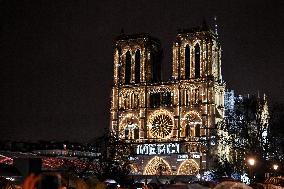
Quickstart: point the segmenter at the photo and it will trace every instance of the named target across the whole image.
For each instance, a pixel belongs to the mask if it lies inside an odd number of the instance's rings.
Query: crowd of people
[[[270,184],[260,184],[255,183],[255,184],[249,186],[243,183],[235,181],[229,180],[220,183],[206,182],[185,183],[179,182],[180,183],[173,182],[159,183],[151,182],[147,184],[143,183],[134,183],[126,185],[120,185],[113,180],[109,179],[104,181],[100,181],[95,177],[91,177],[86,179],[82,179],[78,177],[73,175],[54,173],[44,173],[40,174],[31,174],[22,181],[16,182],[0,176],[0,189],[228,189],[232,188],[245,189],[283,189],[284,177],[277,177],[278,183]]]

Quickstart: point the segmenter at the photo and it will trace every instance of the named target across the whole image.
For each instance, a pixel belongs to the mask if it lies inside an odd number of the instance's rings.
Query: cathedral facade
[[[110,128],[112,135],[124,143],[132,146],[133,150],[132,159],[132,174],[137,175],[194,175],[210,168],[216,149],[216,123],[224,117],[224,99],[225,85],[222,80],[221,69],[221,48],[217,34],[205,27],[200,27],[179,32],[173,42],[172,52],[172,75],[169,81],[161,81],[161,46],[159,41],[148,34],[122,35],[116,39],[114,53],[114,72],[111,102],[111,109]]]

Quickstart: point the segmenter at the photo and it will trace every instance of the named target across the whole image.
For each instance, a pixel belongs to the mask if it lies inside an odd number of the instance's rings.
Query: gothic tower
[[[161,57],[160,43],[157,39],[153,39],[149,34],[139,34],[137,35],[122,35],[117,38],[114,56],[114,83],[112,92],[111,115],[111,128],[115,136],[124,139],[132,139],[147,138],[147,130],[145,122],[145,111],[147,107],[146,92],[148,83],[160,82],[161,78]]]
[[[217,35],[211,31],[205,26],[200,27],[202,28],[194,28],[190,30],[184,30],[178,33],[176,39],[173,43],[172,79],[179,84],[179,107],[182,116],[183,112],[194,111],[198,114],[202,121],[202,126],[208,131],[204,131],[206,135],[210,133],[210,129],[214,129],[217,122],[224,117],[224,93],[225,85],[222,80],[221,69],[221,47],[218,41]]]
[[[210,167],[209,155],[216,151],[215,142],[216,124],[224,115],[224,92],[225,86],[222,80],[221,71],[221,47],[218,41],[217,34],[203,26],[189,30],[184,30],[178,33],[173,43],[172,79],[168,82],[161,81],[161,55],[160,42],[147,34],[131,35],[123,35],[117,38],[114,54],[114,82],[112,90],[111,117],[110,129],[113,135],[126,144],[131,144],[135,150],[132,174],[154,175],[158,174],[169,175],[193,175]]]

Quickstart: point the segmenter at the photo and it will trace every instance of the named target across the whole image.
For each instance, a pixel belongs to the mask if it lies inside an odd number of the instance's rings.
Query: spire
[[[217,20],[217,16],[214,16],[214,21],[215,29],[215,33],[218,37],[218,29]]]
[[[264,92],[263,99],[266,103],[267,101],[267,97],[265,93]]]

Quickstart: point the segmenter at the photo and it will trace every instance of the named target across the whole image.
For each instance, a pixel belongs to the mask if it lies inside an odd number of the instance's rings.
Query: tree
[[[218,140],[219,140],[218,144],[227,147],[229,146],[231,151],[230,158],[224,158],[224,156],[219,157],[220,166],[228,169],[229,164],[233,165],[235,172],[241,173],[247,169],[246,158],[253,155],[258,161],[258,165],[261,165],[267,159],[270,150],[269,146],[268,135],[269,116],[267,100],[265,95],[263,99],[258,97],[252,96],[247,98],[241,97],[235,98],[233,108],[226,111],[225,117],[223,121],[219,123],[218,130]]]
[[[274,103],[271,107],[271,114],[269,124],[268,140],[270,141],[269,146],[270,150],[268,156],[271,161],[274,161],[271,163],[278,163],[283,165],[284,161],[284,126],[284,104],[282,103]]]

